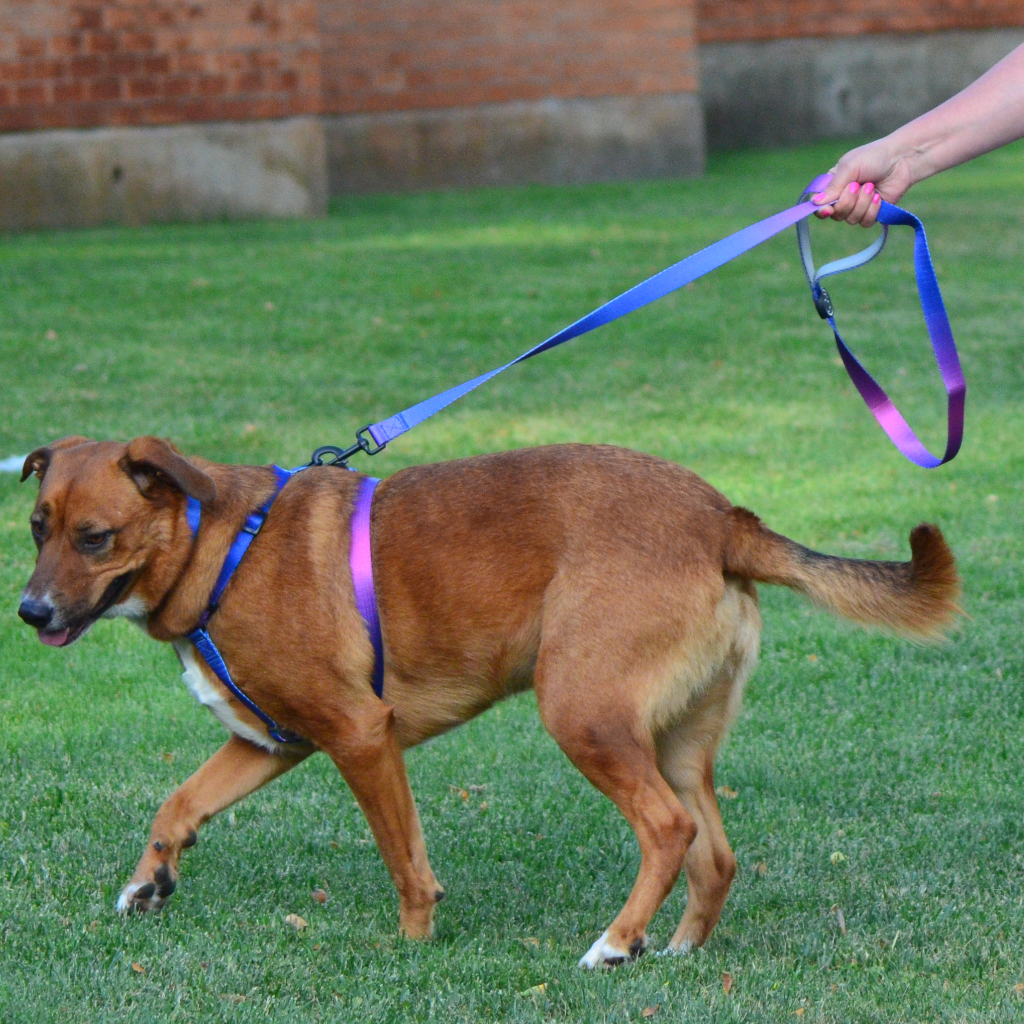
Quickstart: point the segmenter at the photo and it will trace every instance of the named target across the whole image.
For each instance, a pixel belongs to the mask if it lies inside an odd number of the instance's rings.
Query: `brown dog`
[[[681,952],[704,943],[717,921],[736,868],[713,793],[713,759],[758,654],[760,622],[755,581],[787,585],[842,616],[918,638],[936,638],[958,610],[955,562],[937,527],[922,524],[912,532],[909,564],[821,556],[771,531],[692,473],[660,459],[616,448],[569,445],[518,451],[402,470],[378,486],[372,513],[373,562],[385,644],[385,704],[371,692],[372,648],[354,601],[348,562],[349,522],[359,475],[330,467],[309,468],[288,482],[231,582],[209,627],[238,685],[279,723],[309,740],[297,748],[272,741],[261,722],[234,700],[184,638],[201,617],[230,543],[248,514],[273,493],[273,470],[184,459],[167,441],[145,436],[127,444],[72,437],[30,454],[22,479],[34,472],[41,482],[31,527],[40,552],[19,612],[48,644],[69,645],[100,617],[131,616],[153,637],[176,645],[190,690],[232,731],[232,737],[165,802],[153,822],[149,843],[118,904],[120,910],[160,908],[174,889],[181,850],[193,844],[200,824],[320,749],[335,761],[365,813],[399,893],[401,932],[412,937],[430,936],[435,903],[443,894],[430,867],[401,751],[464,722],[509,694],[534,686],[544,724],[579,770],[617,805],[636,833],[643,858],[627,904],[580,963],[590,967],[621,962],[644,951],[647,925],[685,867],[690,899],[668,949]],[[203,502],[202,527],[194,541],[186,519],[186,494]]]

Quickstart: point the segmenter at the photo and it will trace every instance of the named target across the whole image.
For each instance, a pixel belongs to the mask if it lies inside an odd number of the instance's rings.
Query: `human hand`
[[[883,199],[891,203],[896,203],[914,182],[907,160],[886,138],[852,150],[845,154],[832,170],[833,177],[826,189],[811,198],[822,207],[815,216],[871,227],[875,222]]]

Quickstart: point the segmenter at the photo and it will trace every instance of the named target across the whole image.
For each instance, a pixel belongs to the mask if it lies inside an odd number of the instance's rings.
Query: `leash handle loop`
[[[832,328],[837,349],[847,372],[865,403],[892,442],[907,459],[923,468],[936,468],[952,460],[961,448],[964,430],[966,386],[955,343],[929,252],[925,230],[920,220],[909,212],[883,201],[877,219],[883,230],[871,245],[860,252],[815,269],[811,251],[809,220],[797,223],[798,243],[801,259],[816,309]],[[831,298],[821,283],[824,278],[863,266],[875,258],[884,248],[890,226],[908,226],[914,229],[914,268],[925,323],[947,395],[947,444],[941,459],[928,451],[883,389],[856,358],[838,332]],[[825,185],[820,176],[812,182],[801,196],[802,201]]]

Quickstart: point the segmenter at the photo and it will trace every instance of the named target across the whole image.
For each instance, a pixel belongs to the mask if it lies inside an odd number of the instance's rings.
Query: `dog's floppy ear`
[[[162,482],[168,482],[188,496],[205,503],[213,500],[216,495],[216,487],[212,478],[186,460],[168,440],[151,436],[143,436],[135,439],[128,444],[126,453],[121,462],[121,466],[132,479],[143,495],[148,495],[154,486]]]
[[[45,446],[39,447],[27,456],[24,463],[20,479],[22,483],[33,473],[41,480],[46,472],[53,454],[57,450],[69,448],[91,442],[90,438],[77,435],[71,435],[55,441]]]

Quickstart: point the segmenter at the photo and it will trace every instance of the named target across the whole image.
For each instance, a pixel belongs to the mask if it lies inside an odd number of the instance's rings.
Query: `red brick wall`
[[[319,111],[321,96],[316,0],[0,0],[0,130],[111,125],[147,125],[204,120],[231,120],[282,116]]]
[[[571,98],[692,91],[698,88],[692,0],[345,0],[320,0],[323,35],[324,110],[329,113],[435,108],[551,97]]]
[[[699,43],[796,37],[847,35],[888,32],[892,33],[1024,26],[1024,0],[827,0],[698,0],[697,11]]]

